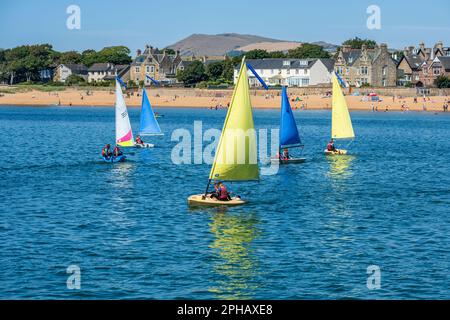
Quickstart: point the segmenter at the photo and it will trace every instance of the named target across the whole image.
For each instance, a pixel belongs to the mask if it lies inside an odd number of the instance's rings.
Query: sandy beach
[[[113,106],[115,101],[114,91],[109,89],[97,90],[92,90],[68,88],[62,91],[45,92],[34,90],[11,93],[1,93],[0,98],[0,105],[22,105],[27,106],[31,105],[38,106],[50,105],[73,106]],[[231,98],[232,90],[179,89],[156,88],[147,91],[153,107],[180,107],[219,108],[226,107]],[[438,96],[422,97],[394,95],[393,96],[379,95],[380,102],[370,102],[367,96],[346,95],[346,99],[350,110],[365,110],[370,111],[374,109],[380,111],[419,111],[442,112],[444,104],[450,102],[450,96]],[[292,109],[318,110],[331,108],[331,96],[321,93],[306,94],[291,90],[290,97]],[[256,108],[279,108],[280,104],[279,91],[275,90],[266,91],[258,90],[252,90],[252,105]],[[125,100],[128,106],[140,106],[141,100],[139,92],[124,92]]]

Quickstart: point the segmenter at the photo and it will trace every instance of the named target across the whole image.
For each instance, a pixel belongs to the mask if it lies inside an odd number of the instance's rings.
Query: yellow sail
[[[249,89],[247,74],[247,68],[244,57],[242,61],[238,80],[234,90],[231,102],[229,107],[216,152],[214,162],[211,170],[209,179],[213,179],[225,181],[234,181],[259,180],[259,173],[257,161],[257,145]]]
[[[333,84],[332,101],[332,138],[339,139],[353,138],[355,137],[350,116],[345,98],[341,90],[341,88],[337,78],[333,72],[332,80]]]

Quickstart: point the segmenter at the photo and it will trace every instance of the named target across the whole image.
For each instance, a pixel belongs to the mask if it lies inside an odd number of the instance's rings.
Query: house
[[[182,61],[178,51],[174,54],[168,54],[166,50],[160,50],[147,45],[144,51],[138,50],[135,58],[130,67],[129,76],[131,81],[138,83],[143,80],[146,85],[150,85],[153,83],[146,77],[147,75],[156,80],[164,83],[172,83],[176,81],[176,74],[180,66]]]
[[[57,66],[55,71],[53,80],[56,82],[62,82],[64,83],[70,75],[76,75],[80,76],[86,80],[87,82],[88,76],[88,71],[87,67],[81,64],[61,64]]]
[[[95,82],[99,82],[114,78],[116,71],[114,64],[110,63],[95,63],[89,68],[88,69],[88,82],[90,83]]]
[[[109,81],[114,80],[116,75],[120,77],[125,82],[129,80],[126,75],[124,71],[129,69],[129,65],[115,65],[111,63],[94,63],[88,70],[88,82],[92,83],[93,82]]]
[[[341,50],[337,54],[334,69],[349,85],[359,87],[363,85],[368,85],[384,87],[395,86],[397,79],[397,63],[393,58],[389,52],[386,44],[381,44],[375,48],[371,49],[364,45],[359,49],[354,49],[347,45],[342,46]]]
[[[450,57],[450,47],[444,47],[441,41],[435,44],[432,48],[426,48],[424,42],[420,43],[418,47],[411,46],[404,48],[404,55],[400,60],[397,67],[398,79],[398,85],[405,85],[410,83],[418,87],[427,86],[432,86],[436,77],[439,75],[437,70],[441,68],[437,67],[440,62],[439,57]]]
[[[291,87],[303,87],[313,85],[326,84],[331,82],[331,74],[334,62],[330,59],[294,59],[272,58],[266,59],[249,59],[247,61],[255,70],[262,79],[270,86],[285,85]],[[248,71],[248,77],[250,86],[261,86],[261,84],[251,71]],[[240,66],[236,66],[234,70],[234,83],[236,84],[238,79]]]

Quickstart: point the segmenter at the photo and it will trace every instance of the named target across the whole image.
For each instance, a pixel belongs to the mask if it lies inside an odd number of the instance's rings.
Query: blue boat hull
[[[124,162],[126,160],[126,156],[125,155],[122,155],[117,157],[112,157],[106,158],[108,157],[102,157],[104,161],[109,163]]]

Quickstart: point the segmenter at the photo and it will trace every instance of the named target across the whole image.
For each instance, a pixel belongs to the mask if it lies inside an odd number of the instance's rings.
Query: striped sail
[[[123,147],[130,147],[134,146],[134,140],[129,117],[126,105],[124,100],[120,83],[116,79],[116,92],[115,115],[116,137],[116,144]]]

